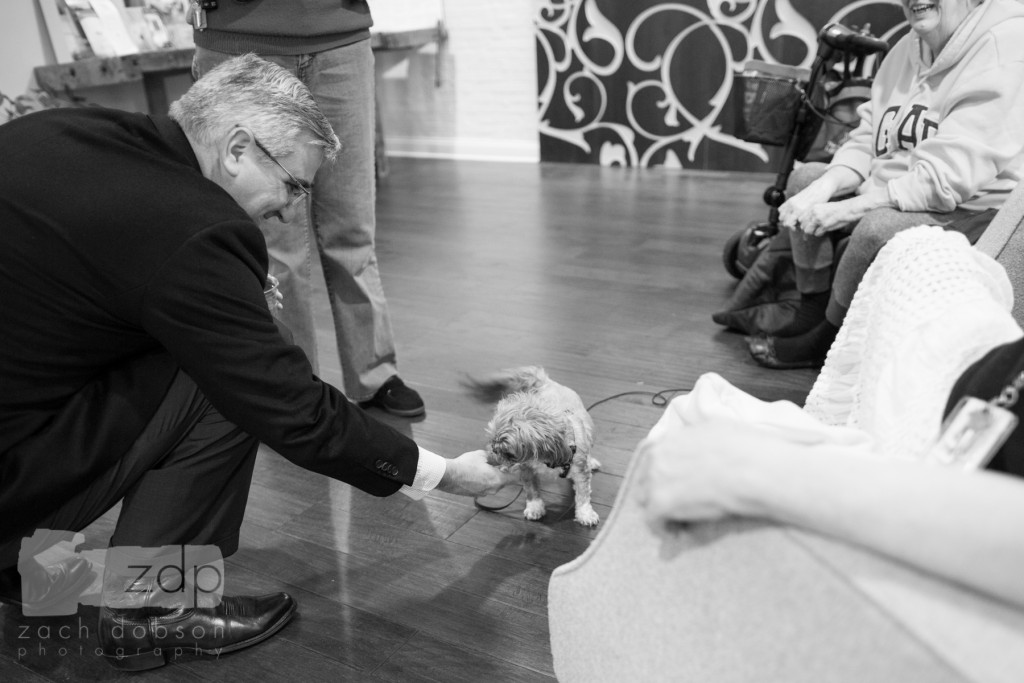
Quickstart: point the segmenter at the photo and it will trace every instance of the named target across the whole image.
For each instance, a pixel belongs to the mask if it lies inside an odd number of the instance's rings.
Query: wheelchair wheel
[[[738,260],[740,243],[744,236],[747,230],[740,230],[728,239],[724,246],[722,257],[725,270],[732,276],[737,279],[741,279],[745,273],[745,269],[741,269]]]
[[[723,250],[723,264],[729,274],[738,279],[742,279],[761,253],[768,245],[777,230],[769,223],[755,221],[728,239]]]

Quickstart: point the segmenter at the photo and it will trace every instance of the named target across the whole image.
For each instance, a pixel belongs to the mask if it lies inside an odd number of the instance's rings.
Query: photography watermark
[[[137,648],[121,647],[106,652],[97,643],[94,631],[95,624],[86,623],[80,616],[76,616],[74,621],[55,623],[35,621],[16,625],[15,648],[16,659],[20,662],[59,658],[94,656],[119,659],[147,654],[165,655],[170,659],[191,655],[220,656],[223,648],[201,649],[198,643],[208,635],[223,639],[224,633],[221,627],[211,632],[201,626],[163,625],[155,624],[151,627],[115,620],[110,626],[110,636],[120,640],[131,638],[140,639],[151,635],[164,645],[146,653]]]
[[[81,539],[70,532],[42,529],[22,541],[18,562],[21,585],[22,614],[33,617],[74,615],[81,604],[128,610],[152,607],[188,608],[217,606],[222,601],[225,582],[223,554],[216,545],[170,545],[155,547],[123,546],[91,551],[77,551],[77,545],[62,547],[63,553],[56,557],[51,547],[69,537]]]

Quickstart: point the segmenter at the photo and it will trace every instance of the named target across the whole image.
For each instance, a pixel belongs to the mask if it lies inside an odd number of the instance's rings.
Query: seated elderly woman
[[[779,369],[820,366],[845,316],[856,288],[880,248],[896,233],[923,223],[965,233],[973,243],[1024,173],[1024,47],[1024,3],[1014,0],[901,0],[912,31],[897,43],[879,68],[869,101],[860,108],[861,123],[829,164],[806,164],[791,175],[788,200],[780,207],[779,220],[790,240],[801,299],[795,321],[773,335],[758,334],[749,340],[751,354],[760,365]],[[851,237],[836,266],[830,233],[848,231]]]

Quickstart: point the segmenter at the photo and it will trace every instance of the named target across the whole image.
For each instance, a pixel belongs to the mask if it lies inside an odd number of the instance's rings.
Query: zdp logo
[[[115,547],[108,550],[103,593],[104,605],[121,609],[151,605],[170,605],[187,607],[213,607],[221,602],[224,585],[224,567],[222,555],[218,547],[182,545],[156,548],[130,547]]]
[[[79,604],[107,606],[120,609],[131,609],[152,606],[183,607],[214,607],[222,601],[224,586],[224,562],[219,547],[210,545],[175,545],[155,547],[120,546],[102,550],[76,551],[83,535],[64,531],[38,530],[32,537],[23,539],[18,564],[21,581],[22,612],[26,616],[58,616],[75,614]],[[54,543],[64,552],[60,560],[52,560]],[[102,572],[102,582],[94,581],[98,572]],[[72,538],[75,542],[68,547],[66,541]]]

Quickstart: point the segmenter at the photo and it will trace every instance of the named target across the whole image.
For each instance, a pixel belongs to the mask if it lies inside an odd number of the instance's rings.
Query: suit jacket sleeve
[[[338,390],[316,378],[302,350],[282,340],[263,296],[267,258],[263,236],[253,223],[240,220],[216,224],[194,235],[164,261],[147,286],[139,316],[144,327],[169,351],[214,405],[227,418],[288,459],[305,468],[344,481],[374,495],[387,495],[414,481],[419,451],[413,440],[376,421],[348,401]]]

